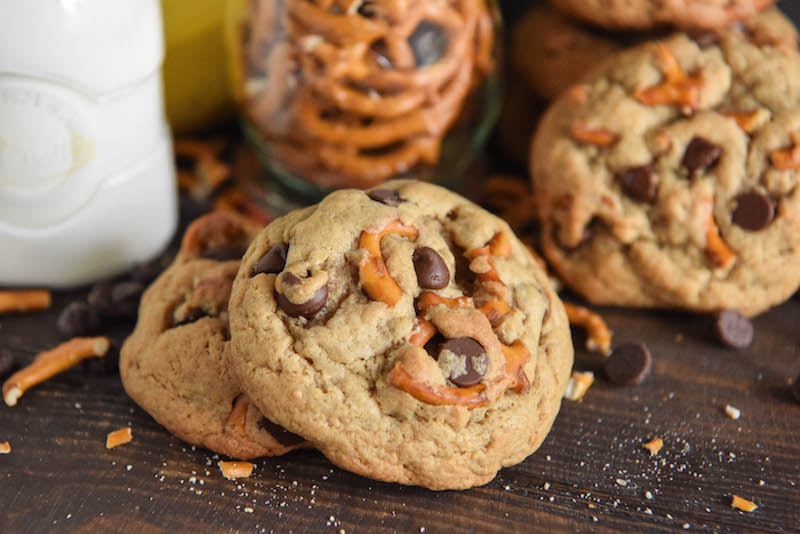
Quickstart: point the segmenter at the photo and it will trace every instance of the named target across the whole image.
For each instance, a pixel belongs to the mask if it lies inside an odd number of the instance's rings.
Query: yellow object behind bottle
[[[167,116],[174,133],[181,134],[205,129],[224,119],[231,117],[234,111],[234,103],[227,78],[226,53],[223,41],[223,32],[226,4],[226,0],[162,0],[166,46],[166,57],[163,67]]]

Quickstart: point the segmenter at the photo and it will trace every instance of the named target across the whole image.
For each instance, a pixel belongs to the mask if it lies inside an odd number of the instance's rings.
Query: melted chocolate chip
[[[688,170],[690,178],[695,177],[699,173],[708,171],[716,165],[723,152],[722,148],[702,137],[696,136],[691,141],[687,147],[686,151],[682,160],[682,165]]]
[[[775,203],[767,196],[757,192],[750,192],[741,194],[736,197],[736,207],[733,212],[732,218],[733,222],[742,228],[749,231],[756,231],[761,230],[769,225],[774,218],[775,212]]]
[[[416,66],[419,68],[427,66],[432,64],[439,60],[444,54],[448,45],[448,41],[446,33],[437,25],[423,20],[417,27],[413,33],[409,36],[408,40],[415,58]]]
[[[689,32],[688,35],[702,50],[718,44],[719,42],[719,37],[718,33],[712,30],[707,30],[705,31],[700,30]]]
[[[181,326],[195,322],[200,319],[210,315],[204,310],[200,308],[196,308],[189,310],[184,318],[177,322],[172,326],[176,327]]]
[[[144,286],[141,283],[133,281],[128,281],[115,284],[112,288],[111,295],[113,303],[119,315],[123,317],[131,318],[137,316],[139,301],[144,290]]]
[[[105,280],[96,283],[92,288],[87,298],[87,302],[101,318],[108,319],[114,319],[118,317],[119,313],[113,302],[112,295],[113,282],[109,280]]]
[[[604,369],[606,377],[613,383],[619,385],[632,385],[641,383],[649,374],[652,366],[652,357],[649,351],[645,345],[640,343],[629,343],[621,345],[614,349],[606,361]]]
[[[652,168],[648,165],[644,165],[630,168],[619,172],[615,175],[615,178],[626,195],[640,202],[652,203],[656,197],[656,185]]]
[[[203,256],[204,258],[219,261],[240,260],[246,251],[246,248],[242,248],[241,245],[233,243],[226,243],[210,248],[204,251]]]
[[[446,350],[450,351],[458,356],[463,357],[465,366],[463,371],[457,374],[453,372],[449,378],[457,387],[469,387],[478,384],[484,377],[488,364],[488,358],[485,350],[482,345],[472,338],[466,337],[460,337],[447,340],[440,345],[440,352]]]
[[[369,198],[380,203],[391,206],[397,206],[404,202],[404,201],[396,190],[388,189],[378,189],[368,192]]]
[[[427,289],[442,289],[448,285],[450,280],[450,273],[443,259],[436,251],[429,247],[422,247],[415,250],[412,257],[416,274],[420,286]]]
[[[714,331],[718,339],[723,343],[728,346],[736,348],[744,348],[749,346],[753,342],[754,330],[753,325],[749,319],[743,316],[737,310],[723,310],[714,314]]]
[[[301,317],[310,318],[321,310],[327,301],[328,293],[327,283],[315,292],[311,299],[306,302],[299,304],[295,304],[282,294],[276,292],[278,304],[285,313],[292,317]],[[284,277],[284,282],[290,285],[296,285],[301,280],[289,272]]]
[[[0,348],[0,378],[7,374],[11,371],[15,364],[15,359],[13,355],[9,350],[4,348]]]
[[[268,274],[275,274],[281,272],[285,266],[289,246],[285,243],[281,243],[274,246],[254,265],[252,277],[263,273]]]
[[[74,301],[61,311],[57,319],[56,325],[59,332],[62,336],[67,338],[91,336],[99,332],[102,326],[102,322],[99,315],[87,302],[81,301]]]
[[[263,429],[279,442],[281,445],[288,446],[298,445],[306,440],[302,437],[290,432],[283,427],[262,416],[261,420],[259,422],[259,428]]]

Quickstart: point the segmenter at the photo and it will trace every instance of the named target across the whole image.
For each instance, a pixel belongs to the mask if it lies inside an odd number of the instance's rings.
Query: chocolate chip
[[[420,286],[427,289],[442,289],[448,285],[450,280],[450,273],[443,259],[436,251],[429,247],[422,247],[415,250],[412,257],[416,274]]]
[[[376,189],[367,193],[370,199],[383,204],[391,206],[397,206],[404,202],[404,201],[396,190],[388,189]]]
[[[274,246],[254,265],[252,277],[262,273],[271,274],[275,274],[281,272],[285,266],[289,246],[285,243],[281,243]]]
[[[57,319],[56,324],[57,329],[61,335],[67,338],[90,336],[98,333],[102,326],[102,322],[99,315],[87,302],[81,301],[74,301],[61,311]]]
[[[278,303],[281,308],[288,315],[292,317],[301,317],[310,318],[321,310],[327,301],[328,293],[327,283],[318,289],[309,301],[299,304],[295,304],[282,294],[277,293],[277,297]],[[290,277],[295,277],[289,273],[286,277],[285,282],[291,284]]]
[[[626,195],[640,202],[652,203],[656,197],[656,185],[652,169],[649,165],[634,167],[618,172],[615,176],[623,191]]]
[[[305,441],[304,438],[289,431],[277,424],[262,416],[258,426],[268,433],[282,445],[287,446],[292,446],[297,445]]]
[[[139,301],[144,290],[144,286],[140,283],[135,281],[129,281],[116,284],[112,287],[111,295],[114,306],[120,316],[128,318],[136,317],[138,310]]]
[[[9,350],[4,348],[0,348],[0,377],[2,377],[11,371],[15,364],[15,359],[13,355]]]
[[[457,374],[454,371],[449,378],[457,387],[469,387],[478,384],[484,377],[488,364],[488,358],[485,350],[482,345],[472,338],[466,337],[449,339],[440,345],[440,352],[446,350],[464,358],[464,369]]]
[[[704,138],[698,136],[693,138],[687,147],[686,151],[682,160],[682,164],[688,171],[691,178],[695,177],[698,173],[707,171],[715,166],[722,154],[722,148]]]
[[[130,271],[130,275],[131,279],[144,285],[148,285],[160,275],[164,268],[161,259],[159,258],[145,262],[141,262],[134,264]]]
[[[203,254],[203,258],[219,261],[240,260],[246,251],[246,248],[242,248],[241,245],[233,243],[226,243],[207,249]]]
[[[753,342],[754,329],[750,320],[735,310],[728,309],[717,312],[714,316],[714,331],[718,339],[726,345],[736,348],[744,348],[749,346]]]
[[[719,44],[719,35],[714,31],[709,30],[705,31],[699,30],[697,31],[692,31],[688,32],[688,36],[695,41],[699,48],[704,49]]]
[[[188,311],[184,318],[176,322],[173,326],[176,327],[181,326],[195,322],[200,319],[205,317],[209,317],[209,314],[204,310],[200,308],[195,308]]]
[[[114,283],[110,280],[105,280],[96,283],[92,288],[88,295],[87,300],[88,304],[92,307],[99,316],[104,319],[116,319],[119,314],[113,302],[111,294]]]
[[[652,365],[652,357],[648,349],[644,344],[638,343],[628,343],[616,347],[606,361],[604,369],[606,377],[613,383],[619,385],[632,385],[641,383],[647,376],[650,372]]]
[[[792,390],[796,400],[800,403],[800,375],[798,375],[795,379],[793,383]]]
[[[439,60],[444,54],[448,45],[447,34],[437,25],[423,20],[417,27],[413,33],[409,36],[408,40],[415,58],[416,66],[419,68],[427,66],[432,64]]]
[[[736,197],[736,208],[734,209],[732,218],[733,222],[745,230],[754,231],[760,230],[768,226],[774,218],[775,212],[775,203],[767,196],[757,192],[749,192],[741,194]]]

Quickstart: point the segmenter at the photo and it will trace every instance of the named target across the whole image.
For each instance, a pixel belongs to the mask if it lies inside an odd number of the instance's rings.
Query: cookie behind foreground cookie
[[[232,339],[230,359],[248,396],[271,420],[304,437],[338,466],[372,478],[439,489],[462,489],[489,482],[500,468],[518,463],[538,448],[557,414],[572,363],[572,347],[566,315],[545,274],[503,221],[459,196],[436,186],[412,181],[392,181],[374,191],[338,190],[318,205],[294,212],[273,222],[256,237],[245,256],[235,282],[229,306]]]
[[[800,60],[796,48],[761,26],[762,32],[723,30],[694,38],[681,33],[661,42],[648,43],[615,56],[556,101],[543,118],[533,146],[531,165],[542,230],[543,251],[565,282],[593,303],[628,306],[682,308],[701,312],[732,308],[753,316],[787,299],[800,283],[800,191],[797,185],[800,166]]]
[[[281,454],[298,446],[304,441],[265,419],[241,392],[227,363],[228,339],[227,305],[233,280],[238,270],[241,256],[259,228],[236,214],[219,212],[201,217],[191,224],[184,235],[181,248],[174,262],[146,291],[141,302],[137,327],[121,348],[120,373],[126,392],[144,409],[172,433],[183,440],[228,456],[244,459],[261,456]]]

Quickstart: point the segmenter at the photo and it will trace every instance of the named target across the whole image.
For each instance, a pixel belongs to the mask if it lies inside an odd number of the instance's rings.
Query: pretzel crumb
[[[660,438],[656,438],[642,445],[642,447],[649,451],[651,456],[657,455],[663,446],[663,440]]]
[[[15,406],[18,400],[30,387],[39,384],[56,375],[77,365],[80,361],[92,357],[103,357],[111,345],[106,337],[88,337],[86,338],[74,338],[50,350],[39,353],[31,364],[18,371],[6,380],[2,388],[2,392],[4,400],[8,406]]]
[[[571,376],[568,382],[564,396],[567,399],[573,401],[580,401],[594,381],[594,373],[590,371],[585,372],[573,371]]]
[[[8,290],[0,291],[0,313],[19,312],[36,311],[48,309],[51,305],[51,295],[50,291],[42,289],[33,289],[31,290]]]
[[[755,511],[758,507],[755,503],[749,500],[743,498],[733,494],[732,499],[731,506],[745,512],[751,512]]]
[[[218,464],[220,470],[224,477],[230,480],[235,480],[241,478],[247,478],[251,476],[254,468],[254,464],[249,462],[241,461],[219,461]]]
[[[9,442],[7,441],[5,442],[0,443],[0,454],[10,454],[11,450],[11,446]]]
[[[597,352],[606,356],[610,354],[611,350],[612,334],[605,322],[598,314],[585,307],[565,302],[564,304],[570,325],[581,327],[587,331],[586,349],[592,352]]]
[[[132,431],[130,427],[125,427],[111,432],[107,435],[106,448],[109,449],[131,442],[133,438],[132,435]]]
[[[730,405],[726,405],[724,409],[726,415],[730,418],[734,420],[736,420],[740,418],[741,412],[740,410]]]

